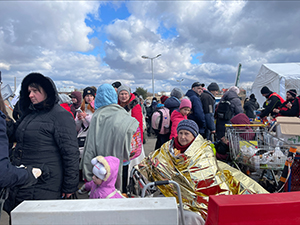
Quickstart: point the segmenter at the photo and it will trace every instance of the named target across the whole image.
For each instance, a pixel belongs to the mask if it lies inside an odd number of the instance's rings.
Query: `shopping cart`
[[[269,175],[268,179],[273,180],[278,187],[278,178],[280,174],[276,177],[275,172],[283,170],[289,152],[290,144],[287,143],[273,135],[268,131],[266,126],[262,124],[225,124],[227,136],[229,143],[230,157],[234,165],[240,170],[245,172],[245,166],[248,171],[256,172],[258,174],[262,173],[258,178],[258,183],[265,176]]]

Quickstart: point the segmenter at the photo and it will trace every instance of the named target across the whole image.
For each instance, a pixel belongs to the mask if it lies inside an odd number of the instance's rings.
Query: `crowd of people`
[[[225,123],[250,123],[250,119],[283,116],[299,116],[299,98],[295,89],[288,90],[286,94],[286,102],[281,96],[265,87],[261,88],[261,94],[267,98],[262,110],[258,112],[259,106],[253,93],[245,100],[243,107],[239,95],[240,89],[235,86],[230,87],[223,95],[220,102],[229,102],[231,117],[226,119],[218,117],[218,106],[215,99],[220,90],[218,84],[214,82],[205,87],[204,83],[194,82],[189,90],[184,94],[180,88],[173,88],[169,97],[164,95],[159,98],[144,99],[136,93],[132,93],[131,88],[117,81],[112,84],[103,84],[96,88],[92,86],[84,89],[82,94],[78,91],[74,91],[70,95],[58,94],[55,84],[50,78],[38,73],[30,73],[22,81],[19,101],[16,106],[13,114],[15,121],[8,116],[0,94],[0,170],[5,172],[6,176],[0,175],[0,188],[10,187],[9,198],[5,201],[4,210],[9,213],[24,200],[42,200],[67,198],[71,196],[79,189],[79,193],[91,191],[90,198],[124,198],[127,186],[128,174],[132,166],[137,165],[145,158],[143,144],[146,140],[144,136],[151,136],[153,131],[157,139],[155,149],[160,149],[164,144],[169,143],[169,152],[175,157],[185,153],[190,146],[200,146],[192,143],[200,138],[212,141],[225,141]],[[152,117],[154,113],[161,110],[166,110],[162,119],[168,119],[165,124],[162,120],[159,128],[155,131],[152,127],[155,122]],[[86,133],[83,143],[79,143],[78,134]],[[81,173],[85,183],[82,187],[78,187]],[[84,147],[82,156],[78,153],[80,145]],[[161,130],[162,123],[164,132]]]

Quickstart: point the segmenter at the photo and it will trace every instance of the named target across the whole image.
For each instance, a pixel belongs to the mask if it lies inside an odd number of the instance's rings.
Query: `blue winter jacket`
[[[164,103],[164,106],[170,110],[170,116],[174,110],[179,108],[180,104],[180,100],[173,96],[171,96],[171,97],[167,99]]]
[[[196,92],[191,89],[187,91],[186,96],[188,96],[189,97],[192,104],[192,112],[188,117],[188,119],[194,120],[197,124],[199,127],[199,131],[202,135],[203,134],[206,126],[205,117],[202,104],[200,97]]]

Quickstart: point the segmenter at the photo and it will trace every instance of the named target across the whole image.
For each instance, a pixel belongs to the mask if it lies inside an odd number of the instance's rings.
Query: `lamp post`
[[[181,88],[181,82],[185,79],[181,79],[179,80],[175,80],[180,83],[180,90]]]
[[[140,56],[144,59],[150,59],[151,61],[152,76],[152,87],[153,97],[155,97],[154,88],[154,81],[153,66],[153,60],[161,56],[161,54],[158,54],[158,55],[154,57],[142,56]]]

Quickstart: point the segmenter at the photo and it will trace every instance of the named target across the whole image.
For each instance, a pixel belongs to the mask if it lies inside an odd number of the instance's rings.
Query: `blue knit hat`
[[[183,120],[178,124],[177,129],[177,133],[181,130],[186,130],[190,131],[193,135],[195,137],[197,137],[199,132],[199,128],[197,124],[193,120],[189,120],[189,119],[187,120]]]

